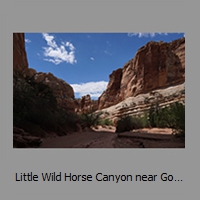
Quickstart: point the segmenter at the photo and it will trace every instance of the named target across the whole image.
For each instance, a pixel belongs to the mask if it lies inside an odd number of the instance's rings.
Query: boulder
[[[38,137],[32,136],[28,133],[26,132],[22,129],[17,127],[13,127],[13,147],[16,148],[34,148],[39,147],[42,142],[42,139]]]

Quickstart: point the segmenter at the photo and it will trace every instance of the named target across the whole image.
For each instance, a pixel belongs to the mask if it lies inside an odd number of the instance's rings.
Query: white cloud
[[[110,51],[105,50],[104,53],[108,55],[112,56],[112,53],[108,52]]]
[[[92,57],[90,57],[90,60],[94,61],[94,58]]]
[[[100,81],[98,82],[90,82],[78,84],[71,84],[71,85],[73,88],[75,93],[77,93],[81,96],[86,96],[84,95],[91,94],[89,95],[93,98],[98,98],[106,88],[108,83],[109,82],[104,81]]]
[[[160,35],[168,35],[168,33],[143,33],[139,32],[141,33],[128,33],[129,38],[130,37],[137,36],[140,38],[145,37],[151,37],[151,38],[156,36],[157,34]]]
[[[31,40],[29,39],[25,39],[26,44],[27,43],[31,43]]]
[[[54,38],[54,36],[50,35],[47,33],[42,33],[43,37],[46,41],[47,43],[47,47],[43,47],[44,51],[44,56],[48,58],[43,59],[46,61],[51,62],[57,65],[63,62],[69,63],[72,64],[77,63],[77,61],[75,58],[75,48],[72,43],[68,42],[64,43],[63,41],[60,46],[58,46]],[[68,49],[70,50],[66,50],[66,46]]]

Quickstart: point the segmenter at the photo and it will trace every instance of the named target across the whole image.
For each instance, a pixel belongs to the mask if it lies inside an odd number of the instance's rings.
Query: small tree
[[[174,129],[174,133],[177,135],[184,136],[185,134],[185,106],[182,104],[178,102],[172,104],[168,107],[161,108],[157,107],[157,108],[152,106],[149,111],[149,121],[151,126],[154,127],[162,127],[160,128],[168,127]]]

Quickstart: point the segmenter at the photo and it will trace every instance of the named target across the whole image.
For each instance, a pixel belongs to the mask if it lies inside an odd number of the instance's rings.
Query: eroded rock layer
[[[178,102],[185,104],[185,83],[174,86],[168,87],[164,89],[151,90],[153,91],[144,94],[140,94],[135,97],[129,97],[117,104],[101,110],[100,112],[102,113],[101,117],[103,118],[107,118],[114,122],[115,123],[119,120],[121,116],[127,115],[134,116],[143,116],[146,112],[147,114],[152,105],[154,106],[158,104],[160,108],[168,106],[173,103]]]

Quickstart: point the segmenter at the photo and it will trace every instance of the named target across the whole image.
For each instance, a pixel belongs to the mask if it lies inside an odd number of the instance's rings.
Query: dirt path
[[[174,137],[171,133],[171,129],[142,129],[124,133],[116,134],[114,128],[109,128],[101,128],[85,131],[87,132],[79,132],[70,134],[66,136],[52,138],[48,138],[44,139],[40,147],[41,148],[185,148],[185,141]]]
[[[66,136],[59,137],[53,138],[44,139],[41,146],[39,147],[44,148],[92,148],[96,147],[101,148],[113,148],[114,146],[114,142],[117,137],[117,136],[115,133],[111,132],[103,132],[96,131],[98,132],[85,132],[79,133],[81,132],[71,134]]]

